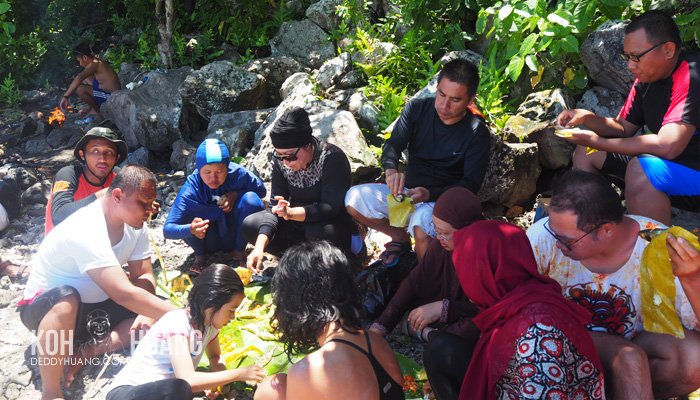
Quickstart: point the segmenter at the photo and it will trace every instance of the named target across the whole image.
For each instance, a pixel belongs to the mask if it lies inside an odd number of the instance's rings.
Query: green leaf
[[[521,44],[519,54],[523,57],[530,53],[531,49],[532,50],[536,43],[538,36],[536,33],[532,33],[526,37]]]
[[[623,8],[631,6],[630,5],[630,1],[628,0],[600,0],[601,2],[602,3],[608,6],[613,7],[619,7]],[[620,12],[622,11],[621,9]]]
[[[551,22],[565,27],[569,27],[572,25],[570,21],[574,19],[569,12],[562,9],[559,9],[552,13],[547,16],[547,20]]]
[[[395,352],[396,357],[403,375],[409,375],[416,380],[421,369],[420,365],[411,359],[401,354]]]
[[[578,32],[584,32],[594,18],[597,7],[597,0],[593,0],[591,1],[583,1],[578,4],[577,5],[574,11],[574,15],[575,25]]]
[[[539,66],[536,56],[532,54],[528,54],[525,58],[525,62],[528,67],[531,71],[537,71]]]
[[[541,52],[548,48],[554,39],[553,36],[543,36],[539,43],[536,50],[537,52]]]
[[[570,53],[574,53],[578,52],[578,42],[574,36],[569,34],[564,37],[560,40],[561,44],[561,48],[565,51]]]
[[[476,33],[481,34],[483,33],[486,27],[486,23],[487,17],[486,13],[480,12],[478,18],[476,22]]]
[[[513,10],[513,6],[506,4],[500,9],[498,13],[498,17],[502,20],[504,20],[512,14]]]
[[[524,66],[524,59],[516,55],[510,59],[508,66],[508,74],[510,78],[513,82],[517,81],[517,80],[521,73]]]
[[[4,14],[5,13],[11,8],[10,4],[6,3],[0,3],[0,14]]]

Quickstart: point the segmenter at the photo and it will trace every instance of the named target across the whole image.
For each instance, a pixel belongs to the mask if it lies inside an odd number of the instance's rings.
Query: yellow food
[[[239,276],[244,285],[246,285],[250,283],[252,275],[252,273],[249,269],[241,267],[238,267],[234,269]]]
[[[680,338],[684,338],[683,326],[676,312],[675,305],[676,290],[674,277],[666,245],[666,236],[670,233],[677,237],[682,237],[700,251],[700,247],[696,236],[681,227],[672,227],[653,238],[644,250],[641,261],[642,314],[644,330],[652,332],[670,334]]]

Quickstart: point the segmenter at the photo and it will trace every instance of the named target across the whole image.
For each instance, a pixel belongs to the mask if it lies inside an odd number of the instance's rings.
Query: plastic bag
[[[391,226],[400,228],[404,227],[409,216],[415,209],[415,207],[412,203],[413,199],[402,194],[395,196],[392,194],[387,194],[387,200],[389,211],[389,221]]]
[[[646,247],[642,255],[640,270],[641,276],[642,304],[642,315],[644,330],[652,332],[670,334],[680,338],[684,338],[683,326],[676,312],[675,302],[676,294],[675,278],[673,274],[666,244],[666,237],[669,232],[677,237],[682,237],[700,251],[697,236],[680,227],[675,226],[654,237]]]

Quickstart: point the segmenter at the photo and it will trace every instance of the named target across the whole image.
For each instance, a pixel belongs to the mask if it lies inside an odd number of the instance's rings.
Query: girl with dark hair
[[[211,389],[229,382],[247,380],[261,380],[265,376],[261,367],[253,365],[228,371],[222,359],[217,332],[235,318],[235,311],[244,298],[243,285],[237,273],[231,268],[222,264],[215,264],[203,271],[196,280],[189,294],[187,308],[167,313],[151,328],[136,349],[130,361],[117,375],[107,396],[108,400],[140,399],[159,400],[193,399],[193,392]],[[206,351],[212,373],[195,371],[204,351]]]
[[[255,395],[256,399],[403,399],[402,376],[397,360],[389,344],[378,334],[360,329],[359,298],[349,271],[348,261],[342,251],[325,242],[302,243],[289,249],[282,258],[272,282],[275,291],[273,302],[276,307],[273,320],[289,355],[316,350],[291,367],[288,375],[277,374],[261,383]]]

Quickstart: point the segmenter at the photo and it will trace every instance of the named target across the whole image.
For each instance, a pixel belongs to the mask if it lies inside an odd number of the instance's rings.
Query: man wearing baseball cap
[[[61,222],[77,210],[104,196],[115,175],[114,169],[117,164],[126,160],[128,149],[126,143],[118,137],[113,130],[103,127],[96,127],[89,130],[78,142],[74,149],[74,156],[82,165],[72,165],[61,168],[56,175],[49,200],[46,209],[46,218],[45,234],[49,233],[53,227]]]

